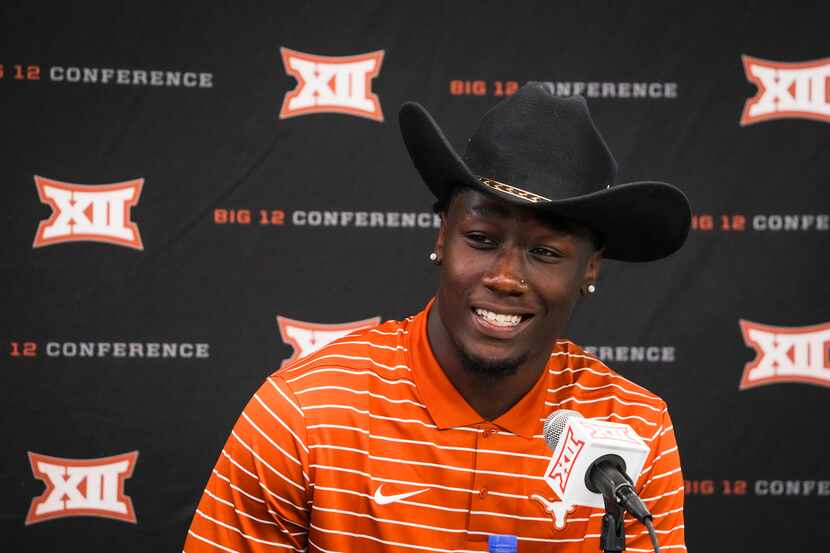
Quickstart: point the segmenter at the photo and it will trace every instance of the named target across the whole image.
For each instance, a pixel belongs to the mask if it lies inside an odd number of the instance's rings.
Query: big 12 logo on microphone
[[[574,433],[573,428],[569,425],[565,431],[559,447],[557,447],[558,454],[554,454],[545,475],[545,479],[560,498],[564,498],[566,488],[574,468],[576,462],[585,445],[585,441],[576,439]]]
[[[381,318],[379,316],[357,321],[334,324],[313,323],[291,319],[277,315],[277,322],[284,343],[293,347],[293,353],[291,357],[283,361],[282,366],[313,353],[332,342],[353,332],[374,326],[380,323]]]

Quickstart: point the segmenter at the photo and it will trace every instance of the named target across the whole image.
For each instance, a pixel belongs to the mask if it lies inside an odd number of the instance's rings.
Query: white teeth
[[[476,314],[495,326],[510,327],[518,325],[522,319],[521,315],[501,314],[490,311],[480,308],[475,309]]]

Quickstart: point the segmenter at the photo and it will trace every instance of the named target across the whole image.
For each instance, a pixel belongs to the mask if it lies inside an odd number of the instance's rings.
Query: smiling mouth
[[[500,313],[477,307],[472,309],[476,315],[491,325],[502,328],[510,328],[518,326],[522,322],[532,317],[530,314],[520,314]]]

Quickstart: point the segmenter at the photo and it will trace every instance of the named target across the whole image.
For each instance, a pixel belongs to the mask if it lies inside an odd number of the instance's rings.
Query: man
[[[436,198],[442,222],[431,258],[441,274],[436,297],[420,314],[350,335],[272,374],[247,405],[220,455],[188,532],[185,552],[214,551],[486,551],[490,534],[516,535],[519,551],[598,551],[602,510],[563,504],[543,478],[552,453],[542,436],[544,419],[556,409],[576,409],[586,417],[629,423],[651,448],[636,489],[652,513],[663,551],[684,550],[682,474],[672,426],[664,401],[618,375],[570,341],[559,339],[579,297],[594,294],[602,257],[641,262],[667,256],[683,245],[691,217],[685,196],[671,185],[653,182],[614,185],[616,164],[591,120],[583,98],[559,99],[543,84],[530,83],[486,113],[461,159],[427,112],[417,104],[405,104],[400,115],[402,134],[415,166]],[[628,551],[652,551],[647,532],[638,522],[626,519]]]

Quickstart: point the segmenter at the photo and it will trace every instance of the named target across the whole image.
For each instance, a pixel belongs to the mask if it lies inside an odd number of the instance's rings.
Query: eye
[[[555,261],[563,257],[561,253],[553,248],[542,246],[536,246],[530,249],[530,253],[536,257],[541,259],[545,261]]]
[[[494,247],[497,243],[487,235],[483,233],[479,232],[470,232],[465,234],[465,238],[472,247],[479,249],[488,249]]]

